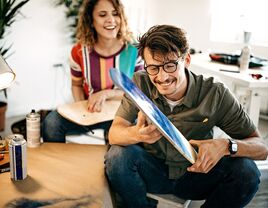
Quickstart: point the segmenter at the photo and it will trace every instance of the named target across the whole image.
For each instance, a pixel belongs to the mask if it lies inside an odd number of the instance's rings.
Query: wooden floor
[[[267,208],[268,206],[268,159],[266,162],[265,160],[262,170],[261,169],[262,175],[260,187],[254,198],[251,202],[247,207],[248,208]],[[0,136],[4,137],[8,135],[12,134],[10,127],[14,122],[19,121],[19,120],[25,118],[22,116],[18,116],[16,117],[12,117],[7,119],[6,122],[6,127],[4,131],[0,132]],[[259,130],[267,145],[268,147],[268,121],[266,120],[260,120],[259,123]],[[199,208],[202,203],[204,202],[200,201],[191,201],[189,208]],[[100,142],[104,142],[101,139]]]

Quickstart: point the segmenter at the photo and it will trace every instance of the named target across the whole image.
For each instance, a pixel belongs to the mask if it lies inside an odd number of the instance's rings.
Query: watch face
[[[229,139],[229,148],[230,154],[235,154],[238,150],[238,146],[235,140]]]
[[[238,145],[235,143],[233,143],[232,146],[232,150],[233,152],[237,152],[237,151],[238,147],[237,149]]]

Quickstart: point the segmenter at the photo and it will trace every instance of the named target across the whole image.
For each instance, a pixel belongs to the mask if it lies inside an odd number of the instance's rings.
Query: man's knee
[[[142,155],[141,152],[143,151],[139,146],[135,145],[124,146],[112,145],[107,153],[106,152],[105,159],[105,165],[107,174],[109,174],[109,172],[115,169],[119,171],[121,169],[127,166],[131,166],[132,162]]]
[[[233,171],[232,171],[236,178],[239,178],[244,183],[247,181],[259,182],[260,173],[254,161],[250,159],[246,158],[234,158],[234,162],[230,168],[232,168]]]
[[[238,160],[238,162],[236,170],[240,172],[237,175],[240,179],[241,186],[245,189],[251,190],[255,192],[258,188],[258,186],[260,182],[260,173],[254,161],[250,159],[246,158],[240,158],[240,160]]]
[[[232,174],[233,172],[233,176],[232,176],[234,184],[233,183],[233,188],[239,189],[236,194],[237,194],[237,198],[241,198],[240,199],[244,204],[245,205],[253,198],[258,189],[258,188],[260,181],[260,173],[254,161],[250,159],[246,158],[234,158],[234,162],[230,168],[232,168],[233,169]]]
[[[105,157],[105,161],[106,165],[108,164],[113,164],[111,163],[119,164],[117,163],[125,159],[128,154],[128,149],[130,149],[130,148],[122,146],[114,145],[112,145],[109,150],[106,154]]]

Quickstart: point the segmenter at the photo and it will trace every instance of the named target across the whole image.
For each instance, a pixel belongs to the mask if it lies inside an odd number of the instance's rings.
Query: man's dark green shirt
[[[151,99],[185,137],[187,140],[194,139],[196,140],[213,139],[213,127],[216,126],[223,130],[228,135],[232,138],[238,139],[242,139],[250,135],[257,129],[234,96],[225,85],[219,82],[215,82],[212,77],[206,79],[201,75],[198,76],[186,69],[185,68],[188,79],[188,87],[185,96],[180,105],[176,105],[172,112],[169,105],[164,97],[160,94],[156,88],[151,82],[146,72],[142,71],[136,72],[133,78],[133,80],[138,87],[142,90],[147,97]],[[162,160],[169,166],[169,178],[173,179],[178,178],[186,172],[186,168],[191,165],[172,145],[168,140],[163,137],[153,144],[141,144],[149,153]],[[134,124],[139,110],[135,105],[127,96],[124,96],[121,105],[116,114]]]

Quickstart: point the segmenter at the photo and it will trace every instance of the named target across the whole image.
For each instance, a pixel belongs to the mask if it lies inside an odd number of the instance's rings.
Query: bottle
[[[30,113],[26,115],[26,128],[27,142],[27,146],[30,147],[36,147],[40,146],[40,114],[38,114],[33,108],[31,112],[32,113]]]
[[[248,69],[249,67],[250,59],[251,49],[249,45],[250,40],[251,36],[251,32],[244,31],[244,46],[241,52],[241,54],[239,60],[239,65],[240,71],[243,71]]]
[[[239,64],[240,71],[243,71],[248,69],[249,67],[250,57],[251,49],[249,45],[245,45],[242,50],[241,53],[239,62],[240,66]]]

